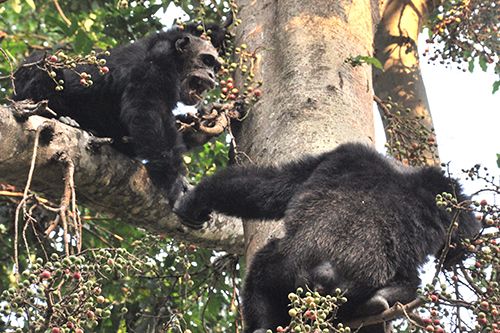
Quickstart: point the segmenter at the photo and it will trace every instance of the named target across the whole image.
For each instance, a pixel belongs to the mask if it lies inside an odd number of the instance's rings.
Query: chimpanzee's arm
[[[280,167],[231,167],[201,181],[199,185],[178,200],[174,207],[174,211],[185,220],[186,224],[194,228],[201,227],[202,223],[209,218],[209,213],[214,210],[231,215],[246,218],[279,218],[283,216],[289,201],[303,182],[307,180],[310,175],[322,160],[324,156],[314,157],[310,156],[302,160],[293,162]]]
[[[133,143],[138,158],[145,160],[145,164],[151,179],[155,185],[167,191],[170,202],[173,203],[181,190],[182,183],[179,183],[179,176],[184,173],[181,154],[184,148],[180,137],[175,126],[175,121],[169,105],[165,104],[168,96],[161,95],[160,87],[153,87],[151,83],[146,82],[142,84],[129,84],[122,97],[121,114],[121,120],[127,127]]]

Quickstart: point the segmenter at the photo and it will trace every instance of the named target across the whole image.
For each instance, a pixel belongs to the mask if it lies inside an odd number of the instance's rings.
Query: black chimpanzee
[[[290,320],[287,314],[288,294],[300,286],[318,290],[325,294],[332,294],[337,287],[345,291],[348,302],[338,310],[339,321],[377,313],[399,301],[404,303],[414,299],[419,282],[418,270],[430,255],[438,255],[445,244],[452,219],[450,214],[436,206],[435,196],[443,192],[456,193],[459,201],[465,199],[457,182],[444,176],[440,169],[433,167],[414,168],[404,167],[361,144],[343,144],[331,151],[318,156],[311,156],[277,167],[231,167],[203,180],[199,185],[185,194],[174,206],[174,211],[184,219],[186,225],[199,229],[213,210],[245,218],[284,218],[286,232],[284,238],[272,240],[255,254],[247,275],[243,292],[243,310],[246,333],[262,333],[279,325],[286,326]],[[452,242],[458,243],[463,237],[473,237],[480,227],[471,213],[462,212],[458,220],[458,226],[452,234]],[[461,254],[458,244],[454,251],[448,252],[448,261]],[[368,332],[381,331],[373,327],[365,327]]]
[[[112,138],[116,148],[130,156],[137,157],[145,162],[152,181],[166,191],[170,202],[173,202],[180,192],[184,190],[183,169],[181,156],[184,146],[181,136],[177,132],[174,116],[171,112],[179,101],[191,106],[201,100],[201,94],[215,85],[215,74],[219,68],[218,53],[211,43],[190,33],[177,29],[156,33],[127,45],[117,47],[111,50],[109,56],[105,57],[109,73],[100,76],[95,66],[81,65],[75,68],[79,72],[85,72],[91,75],[93,83],[90,87],[81,86],[79,76],[69,69],[55,70],[57,80],[64,80],[64,90],[56,91],[54,82],[41,68],[42,64],[50,59],[42,52],[36,52],[26,59],[24,63],[15,73],[16,93],[13,100],[31,99],[37,101],[48,99],[50,108],[56,112],[59,117],[69,117],[78,123],[81,128],[88,130],[99,136]]]

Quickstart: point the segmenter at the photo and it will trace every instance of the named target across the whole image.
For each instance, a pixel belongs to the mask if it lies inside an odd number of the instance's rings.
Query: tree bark
[[[376,32],[374,40],[375,46],[375,57],[382,62],[384,71],[374,70],[373,84],[375,93],[380,99],[385,100],[389,97],[403,108],[409,109],[409,113],[403,113],[403,117],[421,118],[420,122],[429,132],[434,130],[425,88],[420,71],[418,51],[418,36],[428,12],[433,9],[428,7],[429,3],[424,0],[413,0],[409,1],[391,0],[386,3],[381,21]],[[425,159],[424,164],[439,164],[437,149],[434,154],[429,149],[423,153]],[[414,137],[404,144],[409,145],[419,143],[417,139]],[[387,122],[384,118],[384,126],[387,126]],[[389,138],[392,133],[386,133]],[[436,144],[434,136],[432,143]],[[380,114],[384,114],[382,108]]]
[[[374,18],[379,11],[368,1],[342,2],[317,0],[303,1],[259,1],[243,0],[239,2],[241,19],[246,23],[239,33],[239,38],[259,53],[256,77],[263,79],[263,97],[252,109],[237,136],[240,150],[245,152],[253,162],[260,164],[285,162],[305,154],[315,154],[332,149],[342,142],[357,141],[374,144],[372,109],[371,69],[367,66],[353,67],[343,61],[350,56],[371,54],[374,29]],[[244,224],[248,263],[257,249],[263,245],[272,237],[279,236],[282,230],[281,223],[266,221],[249,221]]]
[[[35,133],[40,126],[48,127],[41,135],[31,189],[36,192],[42,193],[50,198],[58,198],[63,190],[63,169],[57,163],[57,157],[65,153],[75,165],[75,180],[78,202],[92,209],[158,234],[166,234],[180,240],[191,241],[204,247],[221,249],[235,253],[243,253],[243,232],[240,220],[232,219],[217,215],[208,227],[197,232],[184,227],[170,209],[165,196],[151,184],[144,166],[107,146],[100,147],[97,151],[89,148],[93,139],[89,133],[63,124],[55,120],[32,115],[26,122],[17,122],[8,108],[0,106],[0,182],[4,182],[24,188],[31,163]]]

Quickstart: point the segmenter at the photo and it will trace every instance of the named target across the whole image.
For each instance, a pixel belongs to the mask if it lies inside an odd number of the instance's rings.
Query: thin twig
[[[462,323],[461,316],[461,307],[457,304],[455,305],[456,309],[456,325],[459,330],[459,332],[462,332],[461,321]],[[458,282],[458,279],[453,283],[455,295],[455,298],[459,299],[461,297],[460,290]],[[453,267],[453,272],[454,276],[458,276],[458,270],[456,266]]]
[[[113,246],[111,243],[96,232],[90,228],[86,228],[86,232],[89,232],[97,238],[102,242],[108,246],[110,247],[114,247]],[[81,251],[80,254],[82,253]]]
[[[26,219],[25,224],[23,228],[22,235],[27,254],[27,257],[31,265],[31,257],[29,249],[29,245],[27,240],[26,233],[28,226],[32,224],[33,220],[35,223],[36,221],[33,217],[33,210],[34,210],[36,206],[34,205],[32,206],[31,206],[27,214],[26,215]]]
[[[31,224],[32,229],[35,236],[44,254],[46,260],[50,259],[49,258],[48,254],[43,243],[38,234],[38,232],[35,227],[34,224]]]
[[[63,236],[64,240],[63,241],[65,246],[65,250],[66,256],[69,256],[70,255],[69,246],[70,241],[69,238],[68,229],[68,225],[66,217],[66,207],[62,205],[60,207],[65,209],[61,209],[60,214],[60,220],[62,221],[63,225]]]
[[[404,305],[398,303],[386,310],[379,314],[353,320],[345,324],[352,328],[364,327],[393,320],[406,314],[410,311],[423,305],[425,300],[418,298],[411,302]]]
[[[54,219],[49,225],[45,231],[44,232],[44,233],[46,237],[50,235],[51,232],[55,230],[55,229],[59,223],[60,219],[59,213],[60,209],[58,209],[58,214]]]
[[[120,242],[121,242],[125,239],[124,238],[114,233],[108,229],[102,226],[97,224],[93,224],[94,227],[107,234],[112,236],[114,238]],[[109,220],[109,218],[105,219],[103,220]]]
[[[16,94],[15,80],[14,75],[14,67],[10,58],[6,51],[2,48],[0,46],[0,52],[2,55],[7,61],[10,67],[10,72],[8,76],[10,78],[12,87],[14,95]]]
[[[15,192],[4,190],[0,190],[0,196],[15,197],[19,197],[21,198],[25,195],[21,192]],[[46,205],[52,202],[44,198],[39,197],[33,194],[31,196],[39,203],[45,206],[43,207],[46,208],[45,204]],[[53,207],[47,206],[50,210],[54,209]]]
[[[383,111],[385,116],[391,116],[391,112],[390,111],[385,104],[382,99],[381,100],[378,96],[374,95],[373,98],[373,99],[382,110]]]
[[[64,238],[65,247],[66,255],[69,256],[70,254],[69,248],[68,227],[67,214],[68,216],[68,209],[72,201],[72,195],[74,192],[74,184],[73,180],[74,170],[74,165],[72,161],[67,154],[63,153],[59,156],[58,160],[63,163],[65,168],[64,181],[64,190],[61,199],[59,216],[63,224]],[[76,237],[80,238],[76,225],[75,224],[75,229]],[[77,250],[80,251],[80,249]]]
[[[71,22],[66,16],[63,11],[58,2],[58,0],[53,0],[53,2],[55,6],[57,11],[61,17],[65,22],[68,26],[71,26]]]
[[[412,312],[408,312],[401,304],[397,304],[400,306],[401,310],[408,321],[415,326],[417,326],[423,328],[425,327],[423,325],[424,323],[423,319],[419,316]]]
[[[235,158],[235,163],[239,165],[240,164],[244,164],[244,163],[240,157],[240,155],[241,155],[246,158],[249,163],[251,164],[255,164],[255,163],[245,152],[241,151],[238,150],[238,146],[234,135],[231,128],[231,124],[229,123],[227,127],[227,131],[230,138],[231,143]]]
[[[23,192],[23,197],[16,209],[14,224],[15,231],[14,240],[14,256],[15,266],[14,273],[18,278],[19,268],[18,245],[19,218],[19,214],[22,207],[23,209],[23,219],[26,214],[26,202],[28,198],[28,194],[29,190],[32,180],[34,172],[39,141],[40,135],[43,129],[47,128],[48,124],[43,124],[37,128],[34,141],[32,157],[27,182],[25,188]]]
[[[442,270],[448,253],[452,242],[452,238],[454,230],[456,230],[456,228],[455,224],[458,220],[458,218],[460,214],[460,210],[456,210],[454,213],[447,231],[447,237],[446,242],[443,248],[440,256],[435,268],[436,270],[433,280],[434,281],[438,281],[438,276]]]
[[[75,231],[77,238],[77,253],[81,253],[82,243],[82,225],[76,202],[76,194],[74,180],[74,164],[70,159],[68,167],[68,184],[70,188],[71,192],[71,210],[72,218],[74,222],[75,226]]]
[[[234,321],[235,329],[235,333],[239,333],[239,321],[243,322],[243,315],[241,309],[241,308],[238,303],[238,285],[236,281],[236,266],[232,268],[231,276],[233,286],[233,290],[232,292],[230,308],[233,307],[236,309],[237,313],[235,316],[235,323]]]
[[[480,295],[483,297],[484,293],[476,284],[469,275],[465,268],[466,267],[462,264],[459,265],[459,266],[462,273],[465,279],[468,283],[470,288],[478,295]]]

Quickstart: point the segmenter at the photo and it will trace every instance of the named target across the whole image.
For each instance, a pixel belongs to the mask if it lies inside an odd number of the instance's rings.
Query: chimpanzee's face
[[[218,59],[218,54],[216,50],[210,42],[194,36],[190,35],[178,39],[175,43],[176,50],[181,54],[184,59],[184,66],[181,71],[181,84],[180,101],[187,105],[192,105],[197,103],[203,99],[202,94],[207,90],[212,89],[215,85],[215,73],[219,70],[221,65]]]

